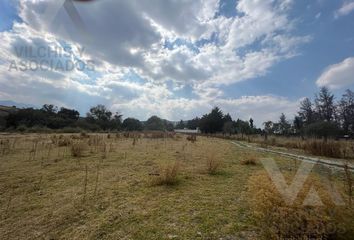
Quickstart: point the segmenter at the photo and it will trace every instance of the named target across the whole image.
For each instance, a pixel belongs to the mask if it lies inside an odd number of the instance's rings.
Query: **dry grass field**
[[[275,189],[259,160],[265,157],[273,157],[290,183],[299,165],[299,162],[265,154],[250,152],[232,145],[228,140],[202,137],[189,141],[182,135],[158,135],[116,134],[34,135],[0,135],[0,239],[225,239],[307,239],[350,239],[354,234],[354,213],[351,202],[353,174],[341,172],[331,172],[319,166],[314,169],[294,205],[287,206]],[[339,191],[345,202],[345,206],[334,206],[320,181],[328,178]],[[302,200],[312,183],[319,192],[324,206],[303,206]]]

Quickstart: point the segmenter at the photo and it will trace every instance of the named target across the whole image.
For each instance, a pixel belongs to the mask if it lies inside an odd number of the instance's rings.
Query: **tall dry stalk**
[[[85,173],[84,186],[83,193],[84,191],[83,202],[87,201],[86,200],[87,187],[88,179],[88,168],[86,164],[85,166]]]
[[[352,206],[353,189],[353,182],[350,169],[349,168],[348,164],[345,164],[344,167],[345,175],[346,177],[347,189],[349,201],[349,206]]]
[[[98,187],[99,176],[100,166],[98,163],[97,168],[97,170],[95,182],[94,196],[96,196],[97,191]]]

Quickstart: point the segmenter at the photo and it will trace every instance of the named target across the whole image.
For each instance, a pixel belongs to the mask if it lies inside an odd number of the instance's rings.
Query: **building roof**
[[[198,129],[194,130],[190,129],[176,129],[174,130],[176,133],[180,133],[195,134],[200,133],[200,130]]]

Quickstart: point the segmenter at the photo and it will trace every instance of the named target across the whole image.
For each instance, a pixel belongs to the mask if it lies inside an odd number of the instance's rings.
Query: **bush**
[[[171,164],[161,168],[159,173],[157,177],[154,182],[155,185],[175,185],[179,182],[178,179],[179,169],[179,165],[177,162],[172,165],[173,164]]]
[[[80,133],[84,131],[80,128],[74,127],[65,127],[61,129],[58,129],[57,132],[60,133]]]
[[[193,143],[197,141],[197,136],[195,134],[191,134],[193,135],[189,135],[187,138],[187,141],[189,141]]]
[[[37,125],[36,126],[32,126],[34,127],[28,129],[27,131],[31,133],[52,133],[53,131],[53,130],[43,126]]]
[[[84,149],[85,151],[85,146],[83,142],[79,141],[77,142],[73,142],[71,146],[71,155],[74,157],[82,157],[83,155]]]
[[[24,125],[19,125],[16,129],[16,131],[18,131],[22,133],[29,131],[28,130],[28,128]]]
[[[243,160],[241,162],[242,165],[255,165],[257,164],[257,160],[256,157],[252,156],[249,156],[247,157]]]
[[[207,171],[210,175],[214,175],[217,174],[221,166],[221,161],[217,159],[216,160],[215,154],[211,154],[207,157],[206,168],[207,166]]]

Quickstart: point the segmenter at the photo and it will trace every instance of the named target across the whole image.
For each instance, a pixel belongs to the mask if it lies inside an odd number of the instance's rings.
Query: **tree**
[[[147,120],[145,124],[145,128],[146,130],[161,131],[165,130],[165,126],[164,121],[160,118],[156,116],[152,116]]]
[[[78,120],[80,116],[79,112],[73,109],[69,109],[62,107],[58,113],[57,113],[59,117],[66,119],[74,120]]]
[[[186,128],[186,125],[184,121],[183,120],[179,120],[181,121],[176,125],[176,129],[182,129]]]
[[[337,124],[333,122],[323,121],[318,121],[318,122],[310,124],[311,125],[306,126],[305,131],[307,135],[320,138],[324,138],[324,139],[326,142],[329,137],[335,137],[339,135],[340,134],[340,130]]]
[[[294,125],[295,132],[298,134],[299,133],[301,133],[301,137],[302,135],[302,130],[304,125],[303,120],[301,117],[297,116],[294,119],[293,125]]]
[[[271,134],[275,133],[273,131],[273,127],[274,123],[271,121],[267,121],[263,123],[265,132],[267,134]]]
[[[228,122],[232,122],[232,118],[229,113],[225,115],[224,115],[223,119],[224,123]]]
[[[234,125],[232,121],[227,121],[229,122],[225,122],[223,128],[223,132],[229,134],[231,137],[231,133],[232,135],[235,131]]]
[[[163,120],[164,126],[164,130],[169,131],[170,131],[170,132],[174,130],[174,126],[173,123],[169,122],[171,121]]]
[[[310,124],[314,122],[315,114],[313,108],[313,106],[309,98],[305,98],[305,99],[301,101],[300,106],[300,111],[298,112],[299,116],[302,120],[305,125],[308,124]]]
[[[347,89],[345,93],[342,97],[339,103],[338,108],[339,118],[342,125],[343,129],[346,134],[354,134],[354,92],[348,89]]]
[[[321,121],[325,121],[330,122],[335,119],[335,113],[334,96],[329,90],[327,87],[322,87],[320,90],[319,94],[316,95],[315,103],[316,107],[316,111]]]
[[[250,125],[250,128],[253,129],[254,127],[254,121],[251,117],[249,121]]]
[[[200,128],[202,132],[207,133],[211,133],[222,132],[224,124],[224,116],[221,110],[217,107],[216,107],[212,109],[211,113],[207,114],[204,115],[200,120]]]
[[[43,106],[41,110],[44,112],[52,115],[57,113],[58,109],[59,108],[51,104],[46,104],[44,105]]]
[[[91,108],[89,112],[88,114],[87,112],[87,118],[94,120],[103,122],[107,122],[111,120],[112,114],[112,112],[107,109],[104,105],[98,105],[96,106]]]
[[[281,115],[278,123],[279,133],[283,135],[288,135],[290,132],[291,126],[287,120],[285,115],[283,112]]]
[[[96,106],[91,108],[89,112],[88,114],[87,112],[87,119],[89,123],[93,124],[97,124],[100,128],[104,130],[108,130],[119,129],[121,125],[122,119],[122,115],[117,112],[115,115],[110,111],[103,105],[98,105]]]
[[[119,130],[121,128],[122,124],[122,119],[123,115],[118,112],[117,111],[114,115],[112,120],[111,121],[111,126],[114,130],[115,129]]]
[[[133,118],[128,118],[124,120],[122,124],[122,128],[126,131],[141,131],[143,130],[143,126],[141,122],[137,119]]]
[[[250,128],[249,122],[240,120],[241,119],[237,119],[237,120],[234,124],[235,128],[237,132],[237,133],[241,133],[243,139],[244,134],[249,134],[251,129]]]
[[[197,117],[191,120],[187,121],[187,128],[190,129],[194,130],[198,128],[200,128],[200,118]]]

